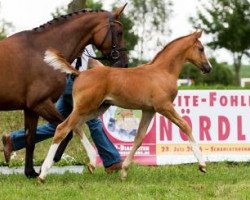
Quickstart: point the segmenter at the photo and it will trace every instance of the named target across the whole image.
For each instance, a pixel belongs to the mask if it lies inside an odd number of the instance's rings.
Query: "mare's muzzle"
[[[124,48],[114,48],[116,49],[112,49],[108,56],[109,59],[108,59],[113,67],[119,67],[123,68],[128,66],[128,60],[127,56],[125,52],[126,52],[126,49]]]
[[[123,68],[127,68],[128,66],[128,58],[126,53],[124,52],[126,51],[125,48],[124,49],[111,51],[110,56],[110,60],[109,58],[112,67]]]
[[[128,67],[128,63],[120,60],[111,65],[114,67],[121,68],[127,68]]]

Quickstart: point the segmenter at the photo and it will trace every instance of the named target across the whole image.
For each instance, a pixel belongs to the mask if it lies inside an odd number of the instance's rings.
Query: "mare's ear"
[[[125,8],[127,4],[127,2],[125,5],[116,9],[113,13],[116,20],[119,20],[121,16],[121,15]]]
[[[102,63],[95,59],[89,58],[87,68],[90,69],[95,67],[99,67],[104,66]]]

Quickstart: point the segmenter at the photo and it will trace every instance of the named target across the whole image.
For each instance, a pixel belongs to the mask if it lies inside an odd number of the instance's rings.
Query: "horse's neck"
[[[90,13],[86,14],[79,14],[79,16],[71,19],[65,19],[65,21],[60,24],[60,23],[52,25],[37,33],[36,42],[38,42],[38,47],[43,46],[43,48],[53,47],[62,52],[65,57],[68,61],[72,62],[79,53],[81,51],[85,48],[85,46],[89,44],[92,37],[93,31],[96,26],[100,23],[99,16],[93,14],[95,13]]]
[[[164,49],[158,56],[154,61],[152,64],[153,65],[155,69],[159,69],[162,72],[166,72],[173,75],[178,79],[179,76],[181,72],[183,64],[185,63],[185,54],[186,48],[179,44],[175,46],[172,46],[174,47]]]

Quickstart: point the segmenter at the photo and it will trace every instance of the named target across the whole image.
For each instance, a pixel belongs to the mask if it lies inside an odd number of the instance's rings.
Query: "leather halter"
[[[117,37],[114,31],[114,23],[117,23],[122,26],[122,25],[119,21],[115,20],[113,15],[111,13],[109,16],[109,23],[98,30],[99,32],[103,27],[108,26],[108,29],[106,34],[102,42],[99,47],[102,47],[107,38],[108,38],[109,32],[111,33],[111,39],[112,43],[111,50],[109,53],[105,54],[102,55],[104,56],[99,57],[95,57],[91,56],[87,50],[86,51],[88,55],[87,56],[94,59],[101,60],[111,60],[109,59],[115,60],[119,59],[121,50],[122,51],[126,51],[126,48],[119,48],[117,44]]]

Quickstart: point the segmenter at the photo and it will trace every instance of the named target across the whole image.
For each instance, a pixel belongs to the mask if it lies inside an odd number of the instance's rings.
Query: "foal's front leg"
[[[204,160],[203,159],[202,153],[192,134],[192,131],[190,127],[186,121],[181,117],[179,115],[175,110],[172,104],[168,104],[164,107],[159,109],[158,112],[166,117],[179,127],[187,136],[190,143],[192,147],[192,150],[194,155],[197,159],[199,163],[199,167],[200,171],[205,172],[206,172],[206,165]]]
[[[77,111],[73,111],[64,122],[63,122],[57,126],[55,134],[52,141],[52,145],[51,145],[48,153],[45,160],[44,161],[41,168],[41,172],[38,179],[40,182],[44,182],[45,178],[47,175],[49,170],[52,166],[54,162],[53,159],[58,148],[61,142],[67,135],[78,123],[80,119],[80,116]]]
[[[142,113],[142,117],[140,122],[136,137],[135,138],[133,146],[129,154],[124,161],[122,165],[121,176],[121,180],[125,180],[127,176],[127,174],[128,168],[132,161],[134,154],[135,156],[136,151],[141,145],[146,133],[148,127],[151,121],[151,120],[155,113],[154,111],[143,111]]]

